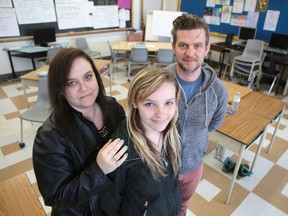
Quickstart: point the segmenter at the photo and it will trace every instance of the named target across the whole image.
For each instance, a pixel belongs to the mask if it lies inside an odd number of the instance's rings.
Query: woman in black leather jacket
[[[124,140],[128,148],[128,157],[124,163],[113,172],[108,175],[114,183],[113,187],[109,187],[102,196],[100,194],[100,205],[108,216],[176,216],[180,208],[182,200],[181,189],[178,180],[178,171],[180,156],[180,145],[179,136],[176,127],[176,123],[178,115],[177,107],[177,103],[179,96],[179,87],[174,74],[171,73],[166,70],[152,67],[144,69],[138,72],[134,78],[129,89],[127,101],[128,106],[127,119],[122,121],[117,130],[111,137],[119,137]]]
[[[58,52],[49,67],[48,78],[49,95],[52,109],[52,114],[39,129],[34,142],[33,153],[33,161],[34,169],[39,189],[46,205],[52,207],[52,216],[59,215],[88,215],[102,215],[99,206],[99,199],[98,194],[106,188],[112,185],[107,175],[123,163],[127,156],[125,153],[127,148],[123,145],[123,140],[118,139],[110,140],[111,135],[117,127],[120,121],[126,117],[123,108],[118,104],[114,98],[105,96],[104,86],[100,76],[91,58],[81,50],[73,48],[66,48]],[[115,161],[114,157],[122,159]]]

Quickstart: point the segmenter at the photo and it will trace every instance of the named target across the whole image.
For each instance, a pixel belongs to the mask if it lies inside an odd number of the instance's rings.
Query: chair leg
[[[229,75],[229,81],[232,81],[234,74],[234,69],[235,65],[233,61]]]
[[[270,95],[271,92],[277,79],[277,76],[275,76],[271,85],[267,94],[268,95]]]
[[[132,64],[128,63],[128,80],[126,81],[130,82],[130,77],[131,69],[131,65]]]
[[[250,81],[248,78],[248,88],[252,88],[251,87],[253,83],[255,78],[255,74],[254,74],[250,77]],[[257,88],[257,87],[256,86],[256,88]]]
[[[223,72],[222,71],[221,80],[224,80],[227,70],[229,66],[229,63],[227,63],[225,68]]]
[[[23,141],[23,121],[24,120],[20,119],[20,141],[19,146],[20,148],[24,148],[25,147],[25,143]]]

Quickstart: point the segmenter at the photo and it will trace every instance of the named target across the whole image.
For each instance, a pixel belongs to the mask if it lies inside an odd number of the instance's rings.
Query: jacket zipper
[[[144,212],[143,216],[147,216],[147,215],[148,201],[146,201],[144,205]]]

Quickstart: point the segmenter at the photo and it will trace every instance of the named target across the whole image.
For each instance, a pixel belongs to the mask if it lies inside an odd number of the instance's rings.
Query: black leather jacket
[[[108,216],[143,216],[145,211],[147,216],[176,216],[180,208],[182,201],[182,192],[178,181],[178,177],[173,177],[173,170],[170,162],[166,159],[167,165],[167,170],[168,174],[166,177],[162,177],[158,180],[153,179],[144,163],[143,163],[135,149],[133,143],[129,140],[127,130],[126,122],[124,119],[120,124],[116,132],[111,137],[118,137],[124,140],[124,145],[128,145],[128,157],[124,163],[112,173],[108,174],[109,177],[114,184],[113,187],[106,188],[100,195],[100,206]]]
[[[76,145],[63,134],[56,123],[52,114],[39,129],[34,142],[33,153],[33,161],[34,169],[39,189],[47,206],[52,206],[52,216],[58,215],[97,216],[103,215],[99,209],[99,201],[98,194],[105,188],[112,184],[96,163],[96,156],[98,152],[107,141],[108,137],[106,140],[101,137],[93,123],[84,118],[82,114],[74,110],[74,121],[80,130],[78,131],[82,141],[81,145]],[[114,132],[121,120],[125,118],[125,113],[122,107],[118,104],[114,98],[107,97],[107,110],[105,116],[105,124],[109,131]]]

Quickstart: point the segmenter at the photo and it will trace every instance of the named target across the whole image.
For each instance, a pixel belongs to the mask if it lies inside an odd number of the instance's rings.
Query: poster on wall
[[[14,8],[0,8],[0,37],[5,37],[20,36],[19,27],[17,21],[16,14]]]
[[[251,12],[248,12],[246,23],[246,27],[255,28],[257,28],[258,18],[259,18],[259,14],[258,12],[254,12],[250,11]]]
[[[223,7],[222,5],[222,9],[221,22],[224,23],[230,23],[232,10],[232,6],[230,6],[224,5]]]
[[[262,29],[270,31],[275,31],[277,26],[278,21],[280,13],[280,11],[268,10],[266,16],[264,26],[264,28]]]
[[[54,4],[53,0],[30,1],[17,0],[13,0],[14,8],[15,8],[18,21],[19,24],[30,24],[41,23],[56,22],[56,17]]]
[[[256,7],[256,12],[266,12],[268,7],[269,1],[270,0],[257,0]]]

